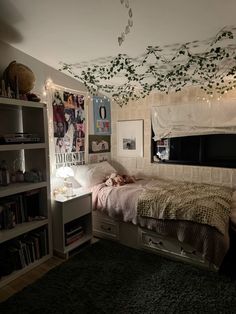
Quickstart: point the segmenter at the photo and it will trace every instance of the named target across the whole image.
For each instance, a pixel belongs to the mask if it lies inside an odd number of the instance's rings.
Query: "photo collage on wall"
[[[52,98],[53,115],[54,135],[55,148],[56,160],[56,165],[59,166],[65,165],[67,166],[76,165],[84,163],[85,155],[85,120],[84,99],[84,95],[74,94],[64,91],[54,90]]]
[[[98,162],[106,160],[110,160],[110,149],[111,142],[110,138],[111,130],[111,122],[110,103],[109,99],[104,97],[94,96],[93,99],[93,108],[94,134],[89,135],[89,162]]]

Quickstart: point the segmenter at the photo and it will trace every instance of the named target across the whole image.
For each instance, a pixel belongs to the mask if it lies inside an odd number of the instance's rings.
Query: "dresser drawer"
[[[166,255],[171,256],[176,259],[185,260],[189,260],[195,264],[202,265],[206,264],[206,267],[209,267],[209,263],[203,258],[202,254],[197,251],[189,245],[181,242],[173,238],[169,238],[165,236],[159,235],[154,232],[147,230],[140,229],[139,236],[139,243],[142,248],[151,251]]]
[[[93,231],[94,235],[100,237],[104,238],[119,239],[119,222],[117,221],[115,221],[109,218],[107,219],[102,217],[96,216],[98,215],[93,215]]]
[[[203,264],[205,261],[203,257],[202,254],[201,254],[196,250],[189,245],[182,243],[178,244],[180,245],[180,252],[181,256],[191,259],[197,260],[202,262]]]
[[[87,194],[87,195],[72,199],[63,204],[63,219],[64,223],[66,223],[85,215],[91,213],[91,205],[92,207],[91,200],[91,194]]]
[[[156,251],[156,250],[166,252],[177,254],[180,254],[180,248],[178,244],[174,241],[173,240],[151,232],[141,230],[140,233],[140,243],[141,247],[151,250]]]

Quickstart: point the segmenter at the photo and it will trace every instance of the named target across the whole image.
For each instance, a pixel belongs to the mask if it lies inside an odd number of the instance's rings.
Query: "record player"
[[[12,144],[29,143],[38,143],[41,141],[40,137],[36,134],[27,133],[19,132],[21,133],[17,133],[5,134],[0,136],[0,144]]]

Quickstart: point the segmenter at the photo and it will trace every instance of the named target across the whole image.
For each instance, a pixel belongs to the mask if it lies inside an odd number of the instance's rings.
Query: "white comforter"
[[[159,186],[160,180],[154,179],[143,179],[135,182],[135,183],[123,185],[118,187],[106,186],[105,183],[100,184],[92,188],[93,198],[93,209],[97,209],[101,211],[106,210],[111,217],[122,216],[125,222],[132,222],[133,224],[137,224],[137,208],[138,198],[141,192],[147,187]]]

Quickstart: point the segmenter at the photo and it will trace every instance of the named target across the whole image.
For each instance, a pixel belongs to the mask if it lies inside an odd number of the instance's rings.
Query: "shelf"
[[[4,197],[6,196],[24,192],[40,188],[47,187],[48,185],[49,184],[45,181],[41,181],[43,182],[32,183],[24,182],[18,183],[14,183],[7,185],[9,186],[0,187],[0,197]]]
[[[26,212],[28,207],[31,212],[30,216],[41,215],[47,218],[40,220],[36,220],[17,224],[14,228],[5,230],[0,230],[0,250],[6,251],[6,258],[15,239],[25,238],[25,234],[33,234],[35,230],[40,236],[40,241],[42,246],[47,244],[50,254],[32,263],[20,270],[15,271],[11,274],[0,279],[0,287],[6,284],[40,264],[50,257],[52,252],[52,235],[50,215],[50,193],[49,170],[48,136],[47,105],[43,103],[11,98],[0,97],[0,133],[3,135],[21,133],[35,134],[35,140],[40,140],[40,142],[31,140],[30,142],[28,137],[24,143],[19,142],[9,143],[2,141],[0,145],[0,150],[1,160],[6,160],[10,169],[14,166],[16,161],[22,162],[22,170],[27,172],[33,169],[37,169],[42,175],[43,181],[37,182],[21,182],[11,183],[7,186],[0,186],[0,199],[3,203],[12,200],[13,204],[13,208],[6,208],[6,221],[12,222],[15,211],[20,216],[24,212],[27,218]],[[35,190],[37,196],[31,195],[25,196],[23,192],[28,192]],[[27,261],[30,248],[29,244],[26,243],[26,255]],[[37,240],[32,242],[34,250],[38,249]],[[44,247],[39,246],[40,254],[45,253]],[[20,255],[25,254],[23,247]],[[9,262],[4,258],[4,265]],[[26,265],[22,261],[21,265]],[[20,166],[16,165],[16,169]],[[7,222],[4,226],[8,226]],[[21,196],[16,195],[21,193]]]
[[[49,254],[40,259],[19,270],[15,271],[9,275],[1,278],[0,281],[0,288],[4,286],[13,280],[17,278],[27,272],[44,262],[50,258],[52,256]]]
[[[19,107],[20,106],[25,107],[42,108],[46,108],[46,104],[38,102],[34,102],[30,101],[16,99],[12,98],[8,98],[0,97],[0,105],[7,105],[15,107]]]
[[[0,152],[3,151],[8,151],[21,150],[25,149],[23,150],[29,149],[27,150],[34,149],[44,149],[46,148],[46,144],[44,143],[21,143],[19,144],[5,144],[1,145],[0,143]]]
[[[14,228],[0,231],[0,243],[10,240],[23,234],[38,228],[47,224],[48,224],[48,219],[43,219],[43,220],[28,222],[17,224]]]
[[[72,250],[76,248],[86,242],[92,239],[92,233],[90,234],[86,234],[78,240],[69,245],[65,247],[64,252],[65,253],[67,253]]]

